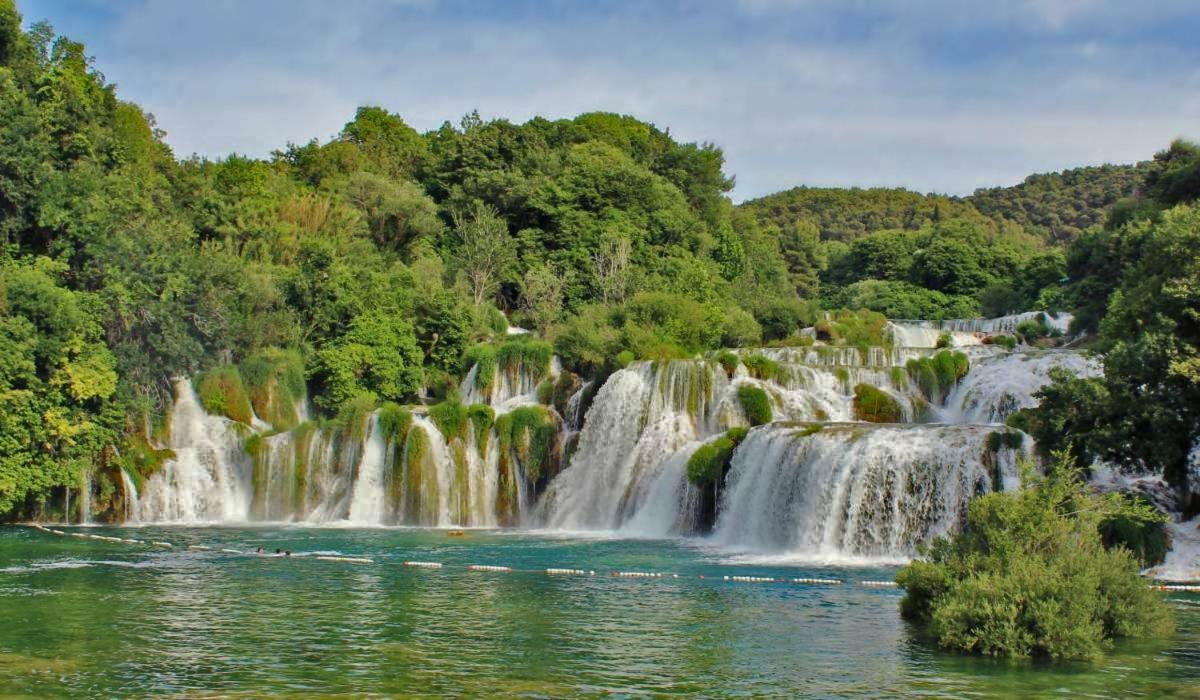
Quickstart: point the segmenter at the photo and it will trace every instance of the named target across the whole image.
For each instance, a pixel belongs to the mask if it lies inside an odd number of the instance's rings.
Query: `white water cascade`
[[[977,426],[866,426],[861,424],[797,425],[774,424],[752,431],[733,458],[713,537],[716,542],[732,549],[828,560],[849,557],[905,558],[913,555],[916,545],[953,529],[964,518],[966,505],[972,497],[992,490],[994,486],[1015,486],[1017,450],[988,451],[986,443],[991,430]]]
[[[189,381],[179,379],[176,383],[176,401],[170,416],[170,438],[168,446],[175,454],[146,484],[133,509],[135,520],[161,522],[210,522],[247,520],[250,506],[249,474],[250,462],[242,446],[241,437],[233,421],[206,414]]]
[[[145,522],[275,521],[449,527],[533,526],[572,531],[614,531],[635,536],[694,535],[712,528],[711,542],[724,548],[756,555],[834,559],[840,557],[907,558],[918,544],[958,526],[970,497],[1016,484],[1015,460],[1027,450],[990,437],[1013,411],[1032,405],[1053,368],[1093,377],[1100,368],[1080,352],[1005,348],[982,343],[984,334],[1009,331],[1032,314],[987,321],[897,322],[889,327],[890,346],[860,348],[813,343],[806,347],[737,350],[738,362],[727,368],[714,358],[634,363],[610,376],[587,404],[591,386],[570,375],[555,385],[559,409],[539,403],[539,386],[561,372],[555,360],[550,372],[512,360],[481,387],[476,366],[463,378],[458,398],[463,408],[486,403],[496,415],[477,424],[478,406],[465,422],[419,407],[360,415],[352,420],[308,422],[278,432],[205,414],[189,382],[179,381],[167,446],[175,453],[158,472],[143,477],[140,495],[127,479],[128,519]],[[709,491],[695,487],[687,479],[687,462],[702,445],[748,423],[738,391],[747,385],[764,391],[776,422],[752,429],[735,451],[724,477]],[[916,379],[948,330],[971,367],[956,385],[930,390]],[[894,424],[861,423],[856,387],[865,383],[895,402]],[[553,437],[539,433],[537,458],[529,420],[547,415]]]

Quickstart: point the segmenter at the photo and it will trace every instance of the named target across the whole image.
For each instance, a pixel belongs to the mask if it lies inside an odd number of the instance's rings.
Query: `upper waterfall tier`
[[[722,499],[713,539],[719,544],[739,550],[816,559],[851,557],[911,558],[917,545],[956,527],[963,518],[968,501],[976,495],[1017,483],[1016,461],[1023,451],[1004,448],[992,452],[988,439],[993,430],[979,426],[869,426],[860,424],[802,425],[774,424],[753,430],[734,455]]]

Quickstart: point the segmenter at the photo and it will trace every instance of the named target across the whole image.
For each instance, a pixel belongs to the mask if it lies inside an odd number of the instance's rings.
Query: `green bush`
[[[897,401],[889,394],[873,386],[866,384],[859,384],[854,387],[854,403],[856,415],[860,420],[875,423],[897,423],[902,421],[903,414]]]
[[[1014,350],[1018,342],[1016,337],[1011,335],[1003,334],[999,335],[991,336],[985,339],[985,344],[993,344],[1004,348],[1010,351]]]
[[[294,426],[300,418],[297,407],[306,394],[305,368],[303,358],[299,351],[270,348],[261,351],[243,361],[239,368],[242,379],[255,413],[277,430],[287,430]]]
[[[1143,568],[1159,565],[1163,562],[1170,547],[1170,538],[1164,520],[1132,517],[1125,513],[1118,513],[1108,517],[1101,522],[1100,530],[1105,546],[1110,548],[1123,547],[1127,549],[1136,557]],[[1150,506],[1142,497],[1125,495],[1136,505],[1146,508]]]
[[[935,347],[940,349],[943,348],[949,348],[953,347],[953,337],[951,333],[947,332],[942,332],[938,338]]]
[[[941,350],[931,357],[910,360],[905,364],[910,377],[930,401],[941,402],[949,392],[969,372],[969,359],[963,352]]]
[[[622,368],[626,367],[635,361],[636,357],[634,353],[628,350],[623,350],[616,357],[616,362],[617,366]]]
[[[687,465],[687,474],[689,482],[696,486],[703,487],[717,482],[724,474],[729,465],[734,451],[749,432],[744,428],[732,428],[721,437],[700,446],[689,459]]]
[[[773,421],[773,412],[769,398],[764,390],[756,386],[745,384],[738,388],[737,395],[742,408],[752,426],[764,425]]]
[[[1161,521],[1163,516],[1114,494],[1098,496],[1087,489],[1075,464],[1062,455],[1046,477],[1037,476],[1028,464],[1023,477],[1026,489],[984,495],[970,502],[965,529],[960,534],[935,541],[925,556],[900,571],[896,580],[907,592],[901,604],[902,616],[920,626],[941,648],[1000,657],[1049,657],[1055,659],[1095,659],[1118,638],[1168,635],[1173,627],[1169,609],[1139,574],[1138,560],[1125,548],[1106,549],[1101,536],[1101,523],[1117,515],[1141,522]]]

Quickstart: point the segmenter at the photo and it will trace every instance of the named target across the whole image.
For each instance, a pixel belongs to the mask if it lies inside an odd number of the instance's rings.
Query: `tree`
[[[375,174],[359,171],[350,176],[346,191],[346,198],[364,214],[372,236],[378,246],[407,255],[420,240],[434,238],[442,229],[436,205],[419,186],[412,182],[391,180]]]
[[[1127,548],[1105,549],[1100,527],[1115,517],[1152,528],[1164,518],[1148,506],[1129,501],[1118,494],[1097,495],[1085,486],[1079,470],[1069,458],[1060,457],[1045,477],[1035,474],[1031,465],[1025,465],[1021,490],[984,495],[969,503],[966,525],[962,533],[935,541],[923,559],[916,560],[897,575],[897,582],[907,591],[900,608],[904,617],[922,627],[940,647],[975,654],[1009,657],[1043,656],[1062,660],[1096,658],[1118,638],[1167,636],[1173,628],[1170,610],[1139,574],[1139,563]]]
[[[628,293],[630,281],[630,266],[631,246],[628,238],[618,235],[609,235],[601,241],[600,248],[593,255],[593,262],[603,303],[619,303],[625,300]]]
[[[474,302],[478,306],[495,294],[506,269],[515,259],[512,240],[508,233],[507,224],[494,208],[477,201],[465,211],[456,211],[453,215],[453,223],[458,246],[455,257],[460,270],[466,275]]]
[[[561,316],[563,308],[563,296],[566,285],[566,280],[563,274],[551,268],[543,266],[532,268],[527,271],[522,282],[522,307],[529,315],[538,331],[545,337]]]

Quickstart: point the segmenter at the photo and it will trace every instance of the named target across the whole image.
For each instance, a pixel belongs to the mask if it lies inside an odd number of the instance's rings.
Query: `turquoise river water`
[[[1065,666],[991,661],[939,653],[919,641],[898,615],[899,590],[861,586],[858,581],[891,579],[895,568],[758,565],[737,561],[693,542],[567,537],[549,534],[469,531],[461,538],[440,531],[394,529],[87,527],[86,533],[171,542],[172,548],[62,536],[23,527],[0,527],[0,697],[261,697],[466,696],[575,697],[579,696],[906,697],[1200,697],[1200,595],[1170,595],[1180,628],[1174,640],[1122,645],[1099,664]],[[740,583],[723,576],[835,577],[845,584]],[[315,559],[316,553],[373,558],[374,564],[356,564]],[[250,551],[291,549],[291,558],[221,552],[222,548]],[[617,578],[612,571],[667,572],[665,578]],[[548,567],[594,570],[594,575],[546,575]],[[469,571],[469,564],[510,566],[514,573]],[[407,560],[442,562],[441,570],[405,567]],[[189,544],[213,547],[211,551],[188,550]]]

